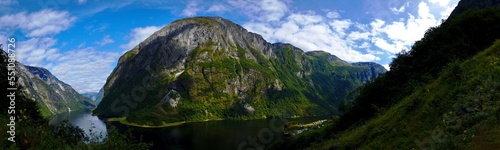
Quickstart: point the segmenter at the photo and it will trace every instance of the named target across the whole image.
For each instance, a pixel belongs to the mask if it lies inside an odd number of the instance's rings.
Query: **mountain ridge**
[[[321,115],[338,112],[336,107],[350,91],[381,73],[386,69],[373,71],[369,66],[359,66],[348,63],[331,54],[323,52],[306,52],[290,44],[280,43],[269,43],[259,35],[248,31],[240,26],[220,17],[197,17],[177,20],[159,30],[131,50],[120,57],[118,64],[109,77],[104,88],[104,96],[94,113],[102,117],[120,117],[127,116],[128,121],[153,125],[157,125],[163,122],[232,118],[265,118],[269,116],[290,116]],[[369,78],[357,78],[355,73],[369,76]],[[322,95],[323,91],[330,93]]]
[[[16,76],[18,79],[18,83],[21,87],[20,92],[28,98],[39,103],[40,109],[43,116],[47,117],[58,113],[67,112],[67,111],[95,107],[94,102],[87,98],[82,96],[77,92],[69,85],[61,81],[46,69],[41,67],[37,67],[24,65],[20,62],[16,62]],[[7,60],[7,55],[5,51],[1,50],[1,56],[3,60]]]

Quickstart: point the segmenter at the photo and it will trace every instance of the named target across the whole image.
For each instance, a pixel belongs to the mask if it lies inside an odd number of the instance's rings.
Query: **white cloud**
[[[285,0],[229,0],[228,3],[244,14],[249,17],[253,20],[264,21],[277,21],[284,17],[288,11],[288,5],[287,5],[289,2]]]
[[[339,57],[345,60],[354,62],[357,61],[368,61],[379,60],[379,58],[371,54],[363,54],[353,49],[349,42],[344,38],[345,30],[351,25],[350,20],[333,20],[330,24],[325,16],[321,16],[310,12],[308,13],[298,13],[289,15],[286,19],[281,21],[283,23],[276,25],[265,21],[259,22],[249,22],[242,25],[250,31],[258,33],[271,42],[281,42],[290,43],[306,51],[315,50],[323,50]]]
[[[126,51],[130,50],[131,49],[150,36],[155,32],[161,29],[163,27],[161,26],[148,26],[144,27],[140,27],[132,29],[132,30],[128,37],[131,40],[126,44],[120,45],[120,49],[121,48]]]
[[[379,47],[379,48],[395,54],[396,53],[400,51],[402,49],[398,49],[398,47],[397,46],[393,44],[388,44],[390,43],[385,40],[386,39],[380,38],[375,38],[371,41],[373,42],[375,46]]]
[[[46,68],[60,80],[71,85],[76,90],[81,93],[84,92],[96,92],[103,86],[108,76],[111,72],[119,56],[118,53],[99,51],[91,47],[63,52],[60,52],[58,48],[54,48],[58,40],[51,38],[46,37],[42,38],[32,38],[26,41],[18,41],[17,57],[20,62],[26,65],[42,67]]]
[[[224,12],[229,11],[229,9],[223,5],[217,4],[213,5],[205,12]]]
[[[380,32],[382,27],[385,23],[385,21],[378,19],[376,19],[370,23],[370,27],[372,28],[372,32]]]
[[[441,7],[445,7],[449,5],[450,1],[451,0],[430,0],[428,1],[435,4],[439,4]]]
[[[200,8],[198,8],[198,3],[195,1],[190,1],[186,7],[182,12],[181,15],[189,17],[195,16],[200,10],[203,10]]]
[[[57,40],[52,38],[45,37],[43,38],[33,38],[26,41],[19,41],[17,45],[19,45],[17,48],[17,57],[18,61],[19,61],[26,65],[40,66],[44,66],[45,65],[47,61],[53,60],[58,57],[60,56],[57,49],[53,48],[52,47],[56,44]]]
[[[291,14],[291,15],[287,17],[287,20],[293,21],[298,24],[301,25],[306,25],[319,23],[324,21],[323,17],[315,14],[311,12],[307,13],[303,13]]]
[[[395,8],[397,7],[390,8],[390,10],[397,14],[404,12],[407,6],[408,7],[409,6],[409,2],[406,2],[404,5],[399,8]]]
[[[77,17],[73,17],[66,11],[57,11],[46,9],[40,11],[28,14],[27,12],[22,12],[15,14],[5,15],[0,17],[1,22],[0,23],[0,28],[10,28],[19,29],[24,32],[25,32],[27,36],[32,37],[40,37],[57,34],[64,30],[68,28],[73,24]]]
[[[430,11],[429,6],[424,2],[420,2],[418,5],[417,17],[409,13],[407,20],[398,21],[394,21],[386,24],[384,20],[376,19],[370,23],[371,25],[371,31],[370,33],[372,36],[371,42],[376,46],[381,49],[394,54],[399,52],[404,49],[409,49],[414,42],[422,38],[429,27],[437,26],[440,22],[440,20],[436,19],[434,15]]]
[[[345,20],[335,20],[330,23],[330,26],[331,24],[332,28],[334,28],[337,33],[339,33],[339,35],[344,36],[346,35],[346,29],[348,29],[351,25],[351,21],[348,19]]]
[[[339,13],[335,11],[330,11],[332,12],[329,12],[326,14],[327,18],[333,19],[337,19],[341,17]]]
[[[95,42],[97,44],[102,46],[108,44],[115,42],[113,41],[115,40],[111,39],[109,35],[106,35],[103,39],[103,40]]]
[[[261,2],[262,10],[262,11],[267,12],[268,15],[267,16],[268,21],[276,21],[280,19],[280,18],[284,16],[287,10],[287,7],[285,3],[281,1],[277,0],[264,0]]]
[[[448,18],[451,13],[455,8],[457,5],[457,3],[453,4],[451,6],[447,6],[444,11],[443,11],[440,13],[441,17],[440,19],[444,19]]]
[[[68,84],[69,84],[76,90],[80,93],[91,92],[97,92],[105,83],[108,76],[113,69],[117,59],[119,58],[119,54],[110,52],[98,51],[91,47],[87,47],[87,48],[68,51],[60,54],[62,55],[56,59],[58,60],[53,61],[53,66],[46,66],[56,77]]]
[[[351,31],[347,37],[347,39],[351,41],[362,40],[368,40],[370,35],[370,33],[366,32],[352,31],[352,33]]]
[[[433,14],[430,13],[430,9],[427,3],[423,2],[420,2],[418,6],[418,16],[421,18],[432,18],[432,19],[434,18]]]
[[[340,14],[336,11],[330,11],[326,10],[327,13],[323,15],[317,15],[315,11],[310,11],[294,12],[288,7],[289,1],[269,0],[281,4],[275,5],[273,11],[266,11],[261,8],[271,5],[263,5],[265,0],[242,0],[238,1],[234,0],[229,0],[228,3],[236,8],[251,19],[242,25],[250,31],[260,34],[267,40],[271,42],[285,42],[290,43],[304,50],[324,50],[348,61],[370,61],[379,60],[379,55],[388,55],[392,56],[402,50],[408,50],[414,42],[422,38],[428,28],[441,24],[441,19],[445,19],[457,4],[456,0],[447,0],[443,1],[431,0],[426,0],[412,5],[408,2],[400,3],[396,6],[391,5],[385,10],[391,10],[395,13],[412,12],[407,14],[404,18],[399,17],[390,19],[386,17],[391,15],[379,16],[382,18],[375,18],[368,24],[359,23],[348,19],[341,19]],[[396,4],[396,2],[390,2],[390,4]],[[368,53],[362,53],[363,50]]]
[[[369,49],[369,45],[367,42],[366,44],[364,43],[360,46],[359,47],[359,48],[363,48],[367,50],[366,51],[369,53],[367,54],[378,55],[383,55],[384,53],[384,52],[376,50],[373,50]]]

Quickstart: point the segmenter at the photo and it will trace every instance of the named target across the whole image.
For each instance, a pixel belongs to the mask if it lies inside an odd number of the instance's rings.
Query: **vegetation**
[[[43,68],[38,67],[26,66],[21,66],[22,64],[18,63],[16,67],[21,70],[16,75],[20,78],[26,82],[19,82],[24,87],[25,93],[30,93],[29,98],[33,100],[37,100],[42,106],[42,116],[50,116],[58,113],[67,112],[69,108],[72,110],[87,109],[95,106],[91,100],[79,94],[67,84],[61,82],[55,77],[47,70]],[[49,83],[45,80],[55,80],[55,82]],[[69,90],[63,90],[59,88],[65,88]],[[21,69],[23,68],[27,70]]]
[[[350,149],[357,148],[408,148],[455,149],[459,148],[474,149],[491,149],[500,147],[500,120],[499,115],[500,104],[498,100],[500,87],[500,77],[496,75],[500,72],[500,40],[492,47],[463,63],[454,62],[446,67],[438,79],[427,85],[423,86],[397,104],[360,126],[339,134],[337,138],[318,145],[314,145],[315,149],[321,147],[331,147],[338,142],[340,148]]]
[[[9,101],[3,98],[0,102],[0,124],[3,124],[0,128],[0,136],[2,139],[0,142],[0,149],[79,149],[101,149],[105,150],[110,149],[148,149],[150,144],[140,142],[140,139],[135,138],[128,132],[124,134],[120,133],[115,129],[108,130],[108,135],[104,138],[102,134],[96,135],[86,136],[83,130],[77,127],[70,125],[67,121],[57,126],[53,126],[49,125],[48,120],[42,116],[42,113],[47,114],[48,108],[38,102],[27,98],[24,94],[17,92],[15,102],[15,113],[9,114],[7,109],[11,106]],[[0,57],[0,89],[7,89],[7,72],[6,57]],[[8,132],[12,129],[6,124],[11,124],[10,116],[15,118],[15,143],[6,139],[12,136]],[[6,96],[10,91],[4,90],[0,90],[0,94]],[[21,91],[22,87],[18,87],[19,91]]]
[[[312,149],[393,149],[455,149],[459,148],[472,149],[494,149],[500,146],[500,136],[499,116],[500,104],[498,100],[500,87],[499,70],[500,42],[493,42],[500,38],[500,8],[487,8],[489,9],[473,10],[451,17],[439,27],[429,29],[422,40],[416,42],[410,51],[399,54],[391,64],[391,70],[370,83],[357,90],[354,102],[345,106],[346,112],[337,123],[329,127],[323,132],[313,135],[320,138],[309,138],[303,141],[292,140],[277,147],[300,149],[308,147]]]
[[[275,116],[282,116],[286,117],[323,115],[338,112],[337,108],[349,91],[363,84],[362,77],[355,73],[370,72],[370,67],[351,65],[329,54],[311,53],[306,54],[301,50],[290,45],[282,44],[276,44],[274,52],[276,57],[266,58],[262,53],[250,47],[244,48],[238,44],[227,48],[221,48],[220,44],[213,41],[208,41],[197,46],[186,58],[182,71],[174,69],[157,66],[149,71],[141,71],[129,78],[126,84],[122,83],[109,90],[94,113],[101,116],[127,118],[119,122],[150,127],[167,125],[172,123],[227,119],[257,119]],[[165,97],[171,91],[179,94],[176,106],[171,105]],[[119,101],[126,110],[121,112],[113,111],[111,107],[114,101]],[[136,100],[131,94],[123,91],[133,91],[139,87],[142,99]],[[198,24],[213,24],[212,20],[207,22],[207,18],[198,18]],[[122,104],[128,100],[133,103]],[[127,61],[135,61],[133,58]]]
[[[127,149],[131,148],[136,149],[148,149],[151,145],[146,143],[141,143],[139,139],[134,138],[130,132],[124,133],[120,133],[112,127],[109,129],[106,137],[103,136],[102,133],[98,135],[94,134],[90,136],[86,136],[83,130],[77,127],[71,125],[66,121],[57,126],[53,126],[49,125],[48,120],[42,117],[38,107],[39,104],[35,101],[29,100],[22,95],[18,95],[16,98],[16,115],[14,115],[16,119],[15,124],[15,143],[7,140],[4,140],[11,136],[8,132],[10,127],[5,125],[10,123],[9,119],[10,115],[6,114],[7,110],[3,109],[9,107],[4,103],[8,101],[2,101],[2,113],[0,116],[0,123],[4,125],[0,129],[0,137],[5,138],[0,143],[2,149],[104,149]]]

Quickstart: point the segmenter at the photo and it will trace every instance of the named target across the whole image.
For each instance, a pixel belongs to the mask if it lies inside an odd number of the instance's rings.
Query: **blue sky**
[[[301,0],[175,0],[123,0],[119,1],[89,0],[47,0],[43,1],[21,0],[0,0],[0,41],[7,42],[7,38],[15,37],[17,41],[17,60],[26,65],[45,67],[61,80],[69,84],[79,92],[97,92],[105,83],[106,79],[116,65],[118,58],[160,28],[178,19],[197,16],[220,16],[241,25],[250,31],[260,34],[270,43],[281,42],[290,43],[306,51],[323,50],[350,62],[371,61],[384,65],[387,69],[395,54],[403,50],[408,50],[416,40],[420,39],[429,27],[438,26],[451,12],[459,0],[315,0],[311,1]]]

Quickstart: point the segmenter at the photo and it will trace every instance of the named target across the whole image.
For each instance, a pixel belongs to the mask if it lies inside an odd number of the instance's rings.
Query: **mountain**
[[[278,149],[498,149],[500,145],[500,103],[499,99],[500,81],[498,74],[500,70],[500,29],[500,7],[491,7],[474,5],[486,1],[482,0],[471,1],[462,0],[456,8],[470,10],[454,14],[440,26],[431,28],[427,31],[423,38],[415,43],[409,52],[399,54],[390,65],[391,69],[371,82],[362,86],[357,92],[358,94],[347,108],[346,112],[327,127],[317,130],[307,132],[302,136],[295,137],[284,143],[274,146]]]
[[[48,116],[70,110],[76,110],[84,108],[96,107],[95,106],[94,102],[78,93],[69,85],[61,81],[54,76],[47,70],[43,68],[30,66],[26,66],[20,63],[16,63],[16,68],[18,80],[18,84],[22,87],[20,90],[27,98],[38,102],[42,113],[44,116]],[[7,55],[2,49],[1,54],[2,60],[7,60]],[[6,67],[6,62],[2,62],[2,66]]]
[[[95,102],[96,98],[97,98],[98,92],[85,92],[87,93],[82,93],[81,95],[90,99]]]
[[[170,122],[185,121],[198,121],[210,119],[230,119],[265,118],[271,116],[300,116],[323,115],[331,113],[338,113],[337,107],[345,98],[348,93],[363,84],[369,82],[382,73],[386,71],[382,66],[370,63],[360,63],[350,64],[328,53],[319,51],[306,52],[292,45],[283,43],[268,43],[260,35],[249,32],[240,26],[220,17],[197,17],[178,20],[166,26],[120,57],[118,64],[109,77],[104,87],[104,96],[94,113],[102,117],[126,117],[127,121],[147,125],[158,125]]]
[[[92,100],[93,102],[94,100],[95,105],[98,105],[102,99],[103,94],[103,90],[105,89],[102,88],[98,91],[100,92],[92,92],[82,93],[82,95]]]

